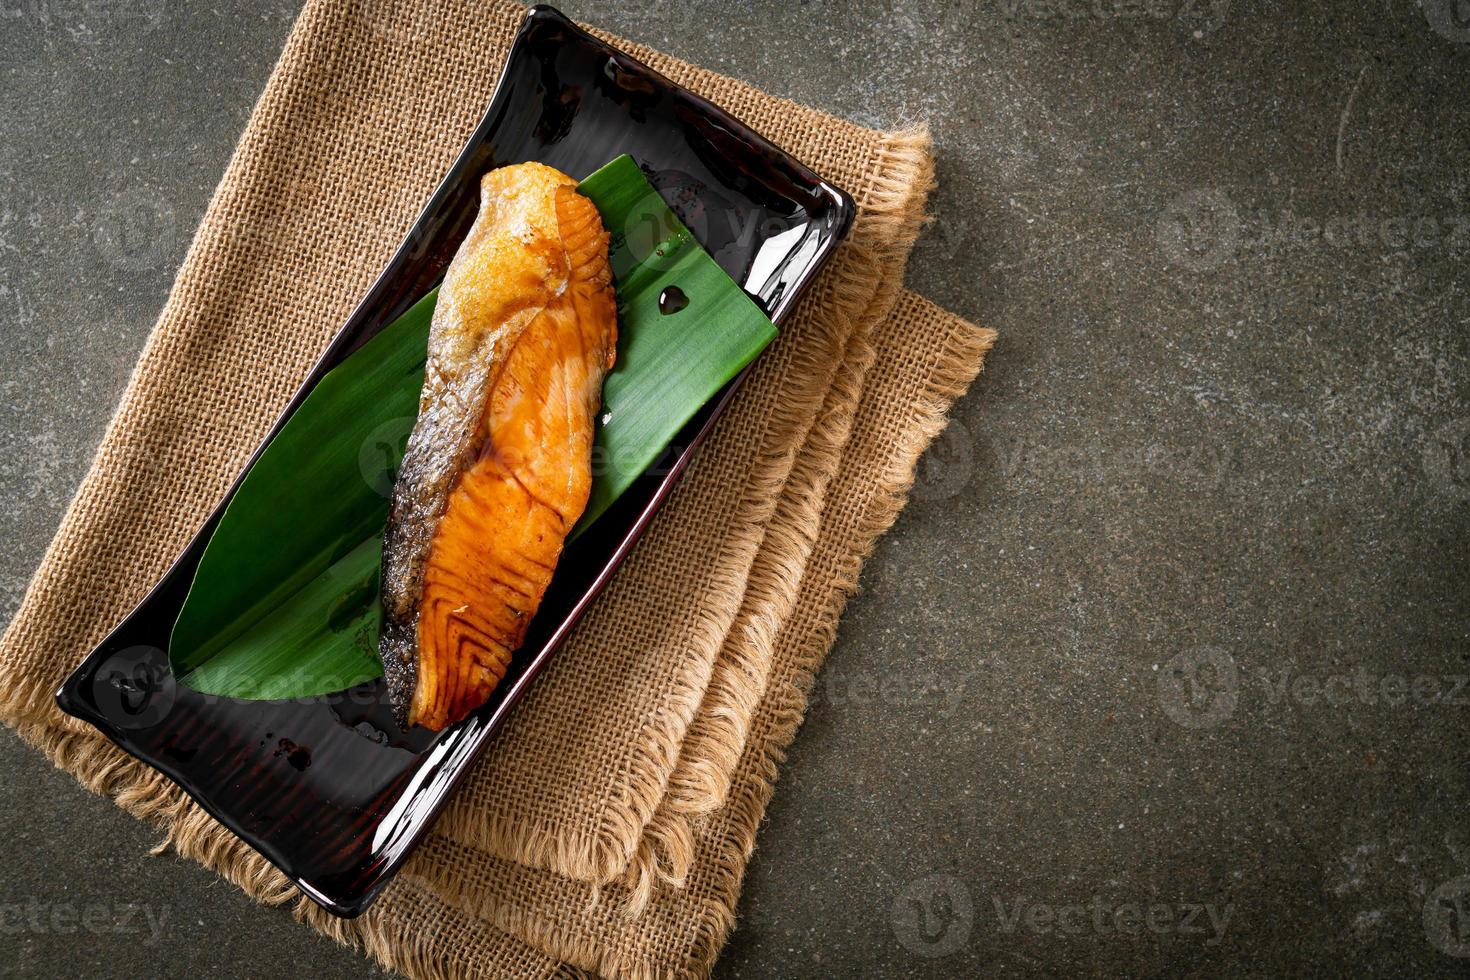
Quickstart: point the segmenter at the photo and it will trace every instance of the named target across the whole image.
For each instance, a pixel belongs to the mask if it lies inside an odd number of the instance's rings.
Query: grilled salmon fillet
[[[542,164],[528,163],[493,170],[482,180],[480,214],[449,268],[433,316],[420,409],[397,477],[383,548],[381,654],[389,692],[400,723],[438,730],[455,723],[488,699],[520,646],[557,565],[564,541],[585,508],[591,484],[590,455],[603,381],[615,358],[616,308],[608,257],[608,237],[596,208],[570,177]]]

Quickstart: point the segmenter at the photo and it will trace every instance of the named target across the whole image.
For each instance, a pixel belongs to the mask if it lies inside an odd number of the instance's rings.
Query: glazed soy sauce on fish
[[[398,473],[383,547],[381,654],[391,700],[401,724],[443,729],[487,701],[523,639],[555,569],[564,541],[585,507],[591,484],[590,453],[604,376],[615,360],[616,308],[608,257],[609,238],[594,204],[576,191],[575,180],[549,167],[530,162],[493,171],[482,180],[480,214],[449,268],[435,308],[419,414]]]

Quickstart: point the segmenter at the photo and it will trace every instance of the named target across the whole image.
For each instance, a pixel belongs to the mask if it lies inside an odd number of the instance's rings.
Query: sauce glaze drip
[[[689,300],[684,291],[677,286],[668,286],[660,294],[658,304],[660,312],[665,315],[670,315],[680,312],[689,305]]]

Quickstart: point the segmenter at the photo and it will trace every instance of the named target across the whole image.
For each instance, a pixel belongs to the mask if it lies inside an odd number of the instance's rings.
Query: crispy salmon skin
[[[461,719],[488,699],[523,640],[552,576],[565,540],[585,507],[591,486],[590,455],[603,381],[615,358],[616,307],[608,256],[608,237],[596,208],[566,175],[545,165],[526,163],[493,170],[482,179],[480,214],[449,267],[433,316],[419,412],[396,480],[383,549],[381,654],[391,700],[401,723],[439,730]]]

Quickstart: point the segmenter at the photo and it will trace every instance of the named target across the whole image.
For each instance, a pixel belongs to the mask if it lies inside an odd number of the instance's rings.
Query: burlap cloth
[[[348,924],[310,907],[269,865],[189,802],[176,787],[53,708],[51,694],[64,676],[157,579],[223,493],[331,335],[369,285],[479,118],[523,9],[512,3],[370,3],[308,2],[214,198],[92,466],[0,646],[9,681],[0,716],[87,785],[164,828],[175,849],[223,873],[262,901],[289,903],[317,927],[412,975],[555,974],[566,964],[619,976],[706,973],[729,931],[741,879],[784,747],[796,731],[808,687],[869,546],[897,512],[919,454],[941,425],[949,402],[977,372],[992,336],[900,290],[902,268],[922,216],[932,165],[923,133],[876,134],[626,42],[614,42],[729,109],[854,195],[859,213],[851,234],[765,354],[697,462],[614,580],[522,704],[413,861],[366,917]]]

